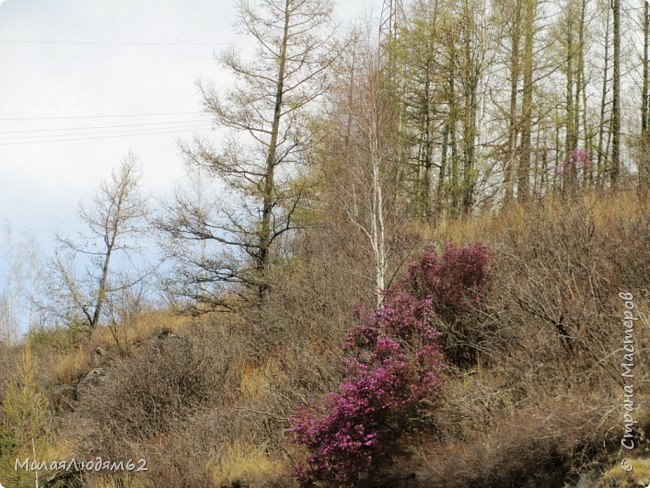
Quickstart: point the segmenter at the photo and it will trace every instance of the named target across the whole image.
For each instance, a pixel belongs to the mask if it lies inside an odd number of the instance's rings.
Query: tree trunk
[[[478,63],[474,56],[472,42],[476,27],[474,20],[474,12],[468,7],[465,13],[466,24],[465,26],[463,79],[464,95],[463,140],[464,149],[463,174],[462,212],[464,216],[471,212],[474,201],[476,138],[477,134],[476,123],[478,109],[477,94],[480,73]]]
[[[277,145],[281,119],[284,90],[285,70],[289,32],[290,11],[289,0],[285,0],[285,11],[283,35],[279,60],[275,97],[275,102],[271,133],[265,167],[262,208],[261,225],[258,244],[259,248],[256,263],[256,269],[258,273],[258,299],[263,300],[268,285],[266,281],[266,272],[268,267],[269,253],[271,242],[271,223],[274,197],[273,193],[275,188],[274,179]]]
[[[648,104],[649,78],[649,59],[648,61],[650,38],[650,7],[648,2],[644,2],[643,27],[643,35],[644,39],[643,48],[643,70],[641,112],[641,137],[638,161],[639,187],[639,192],[642,198],[646,198],[650,181],[650,157],[647,152],[650,148],[648,120],[648,113],[649,109]]]
[[[381,307],[383,300],[383,291],[385,287],[386,259],[385,240],[385,236],[383,214],[383,196],[380,177],[381,163],[381,156],[379,150],[378,132],[375,127],[372,135],[371,146],[372,183],[371,220],[371,235],[374,255],[375,267],[375,292],[377,308]]]
[[[621,66],[620,51],[621,36],[620,27],[620,20],[621,0],[612,0],[613,20],[613,88],[611,129],[612,141],[612,156],[610,172],[610,179],[612,188],[617,188],[620,170],[620,121],[621,117],[620,110],[620,64]]]
[[[563,191],[567,189],[573,191],[577,174],[575,164],[569,164],[570,155],[575,148],[576,150],[577,138],[577,133],[576,120],[577,108],[575,102],[578,96],[576,92],[574,99],[574,58],[576,49],[573,43],[574,34],[573,23],[573,14],[570,3],[569,8],[566,13],[567,16],[566,41],[566,112],[565,123],[566,127],[564,156]]]
[[[599,125],[598,130],[597,162],[596,167],[597,179],[597,183],[600,187],[602,185],[609,152],[604,147],[605,120],[608,89],[609,63],[609,45],[610,23],[610,10],[607,8],[604,51],[604,63],[602,81]]]
[[[517,152],[518,119],[517,112],[517,107],[518,91],[520,71],[519,63],[520,49],[519,47],[521,34],[520,30],[521,16],[521,0],[516,0],[516,9],[511,32],[510,83],[509,131],[508,136],[508,157],[504,169],[504,177],[505,203],[508,204],[512,199],[513,193],[512,170],[516,160]]]
[[[424,173],[422,183],[423,189],[424,213],[428,220],[431,216],[431,178],[433,161],[432,160],[433,147],[432,134],[432,130],[433,124],[431,107],[432,93],[431,72],[432,64],[431,53],[427,53],[425,89],[425,105],[426,103],[425,126],[424,155]]]
[[[521,154],[518,171],[518,200],[525,202],[529,196],[529,179],[531,156],[532,101],[533,95],[533,48],[535,24],[536,0],[524,0],[525,6],[525,24],[524,43],[523,66],[523,87],[522,110],[522,121]]]
[[[649,77],[648,68],[649,41],[650,19],[650,7],[648,2],[644,2],[643,31],[644,42],[643,43],[643,70],[642,89],[641,112],[641,123],[642,133],[645,133],[648,127],[648,92],[649,88],[648,83],[648,75]]]
[[[443,213],[443,207],[446,197],[445,179],[447,171],[448,148],[449,140],[449,121],[445,121],[442,141],[440,167],[439,170],[436,194],[436,221],[440,220]]]

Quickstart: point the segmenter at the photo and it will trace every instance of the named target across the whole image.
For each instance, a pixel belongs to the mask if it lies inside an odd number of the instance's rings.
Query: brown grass
[[[211,473],[215,487],[228,487],[233,486],[237,483],[244,486],[270,486],[286,477],[286,464],[279,461],[271,459],[263,449],[240,440],[230,445],[223,446],[215,460],[208,463],[208,469]]]
[[[177,334],[182,334],[193,324],[189,318],[162,312],[150,312],[135,318],[132,322],[113,328],[106,326],[100,326],[95,329],[90,337],[81,337],[71,346],[47,355],[48,362],[45,370],[49,372],[52,381],[56,383],[71,383],[93,368],[117,358],[129,355],[132,349],[143,343],[164,330]],[[102,356],[97,353],[100,348]]]

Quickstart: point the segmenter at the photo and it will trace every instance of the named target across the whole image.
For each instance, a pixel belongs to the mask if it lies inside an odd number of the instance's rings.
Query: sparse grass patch
[[[212,479],[216,487],[250,486],[248,487],[269,486],[286,476],[288,465],[281,461],[272,459],[262,448],[252,445],[242,440],[221,448],[217,458],[208,464],[208,468],[212,475]]]
[[[90,369],[91,357],[91,352],[82,346],[76,346],[66,353],[57,353],[49,358],[49,365],[47,369],[53,381],[57,383],[71,383],[78,379],[80,375]]]
[[[618,464],[606,471],[598,481],[593,488],[623,488],[643,486],[644,487],[650,483],[650,459],[647,458],[643,459],[630,459],[631,471],[626,471]]]
[[[270,377],[277,373],[277,365],[272,364],[272,360],[259,366],[256,366],[249,363],[243,366],[239,376],[241,377],[239,389],[244,398],[253,399],[262,397],[266,395],[270,387]]]
[[[151,338],[162,332],[176,334],[183,334],[194,324],[190,318],[163,312],[148,312],[136,317],[128,324],[122,324],[116,327],[98,326],[90,337],[83,333],[62,329],[46,329],[34,331],[33,336],[40,356],[46,358],[44,371],[51,382],[60,384],[65,383],[69,384],[73,383],[90,370],[114,359],[128,355],[133,348],[144,343],[148,343]]]

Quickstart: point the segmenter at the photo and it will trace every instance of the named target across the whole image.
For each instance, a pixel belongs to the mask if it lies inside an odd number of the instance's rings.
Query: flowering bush
[[[593,163],[586,149],[575,148],[570,154],[568,159],[560,161],[559,165],[556,168],[556,174],[561,178],[565,177],[575,170],[576,171],[581,170],[584,176],[592,167]]]
[[[337,392],[329,393],[319,405],[311,405],[302,409],[292,418],[290,431],[295,441],[306,446],[310,452],[306,466],[296,467],[297,476],[304,486],[323,479],[348,484],[387,456],[397,438],[412,427],[410,420],[422,404],[434,400],[442,384],[443,356],[438,339],[440,334],[431,323],[432,314],[455,308],[470,295],[476,299],[486,282],[487,247],[477,244],[460,249],[449,243],[441,257],[432,250],[425,252],[393,287],[386,290],[382,307],[370,313],[358,307],[359,326],[351,329],[346,339],[345,377]]]
[[[417,262],[411,264],[399,284],[399,288],[408,290],[419,297],[430,297],[433,302],[433,307],[437,314],[449,309],[454,310],[461,306],[466,298],[478,300],[487,283],[487,265],[489,254],[487,246],[479,243],[474,243],[459,249],[455,244],[450,242],[446,244],[443,255],[439,256],[434,250],[429,250],[424,253]],[[392,293],[391,289],[386,293]]]

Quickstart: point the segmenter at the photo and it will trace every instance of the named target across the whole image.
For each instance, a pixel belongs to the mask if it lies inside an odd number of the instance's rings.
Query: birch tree
[[[38,251],[32,238],[27,236],[16,238],[13,233],[11,228],[7,223],[2,230],[2,237],[0,241],[0,342],[12,343],[19,339],[21,330],[25,332],[29,324],[24,321],[32,322],[33,317],[32,298],[35,286],[41,277],[39,271]]]
[[[52,263],[54,275],[51,285],[50,298],[45,308],[67,322],[83,324],[91,333],[101,321],[105,305],[111,294],[134,285],[142,280],[142,276],[121,276],[118,280],[114,271],[116,255],[128,253],[139,248],[135,239],[142,234],[148,209],[140,192],[137,162],[131,153],[112,174],[108,180],[101,184],[90,204],[80,204],[81,221],[86,225],[86,231],[75,238],[56,235],[59,246]]]
[[[353,55],[352,62],[357,64],[356,69],[352,69],[347,86],[342,89],[339,99],[334,102],[330,140],[345,140],[344,150],[336,170],[329,169],[326,180],[336,185],[337,199],[347,218],[360,232],[365,242],[363,246],[369,253],[373,276],[369,278],[377,306],[381,305],[386,286],[392,238],[396,234],[395,225],[398,203],[398,194],[402,180],[402,174],[399,156],[399,100],[391,88],[392,84],[382,69],[381,57],[376,48],[366,47]],[[346,125],[336,123],[337,113],[346,113]],[[347,137],[341,137],[341,133],[345,133]]]

